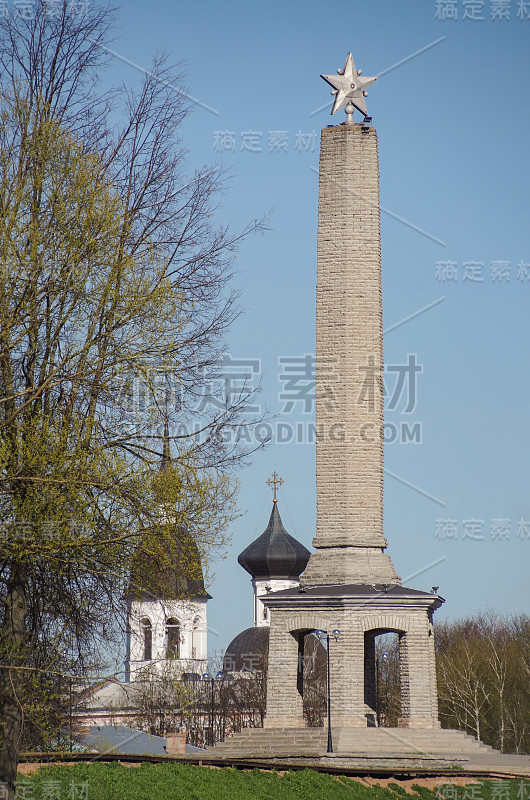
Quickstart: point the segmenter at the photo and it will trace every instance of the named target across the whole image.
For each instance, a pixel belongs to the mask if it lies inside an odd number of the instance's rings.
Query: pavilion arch
[[[399,639],[400,663],[399,675],[400,679],[400,685],[404,683],[407,677],[404,673],[402,655],[406,647],[406,640],[409,629],[409,623],[403,617],[392,614],[381,614],[364,619],[361,624],[361,629],[363,634],[364,674],[364,693],[365,715],[369,728],[379,724],[379,670],[376,655],[376,639],[381,635],[388,633],[398,634]]]
[[[409,629],[409,624],[406,619],[392,614],[382,614],[374,617],[368,617],[362,620],[360,628],[364,632],[377,630],[381,633],[386,632],[394,632],[400,634],[406,633]]]
[[[289,615],[284,623],[290,633],[294,634],[303,633],[310,633],[319,630],[330,630],[335,627],[328,618],[324,617],[321,614],[309,612]]]
[[[307,675],[306,662],[310,650],[313,650],[313,659],[315,654],[314,650],[306,640],[307,636],[313,633],[317,630],[322,630],[331,631],[335,626],[331,623],[329,619],[320,614],[312,612],[289,615],[284,621],[284,629],[296,642],[297,651],[296,666],[296,687],[299,698],[303,701],[305,690],[304,682]]]

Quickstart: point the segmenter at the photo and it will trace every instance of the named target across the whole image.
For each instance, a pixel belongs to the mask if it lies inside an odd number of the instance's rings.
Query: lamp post
[[[380,727],[380,707],[379,692],[380,684],[379,661],[379,657],[376,657],[376,684],[375,688],[376,700],[376,712],[377,726]],[[388,655],[385,651],[381,655],[381,660],[385,661],[388,659]]]
[[[69,751],[72,752],[73,748],[73,737],[72,714],[72,705],[73,683],[73,677],[74,676],[70,675],[69,690]]]
[[[321,629],[317,629],[314,634],[322,641],[326,640],[327,658],[327,707],[328,729],[328,734],[327,753],[333,753],[331,725],[331,699],[330,666],[330,638],[337,640],[341,634],[340,630],[336,629],[330,633]]]
[[[215,699],[215,681],[223,678],[224,676],[222,672],[218,672],[215,676],[211,676],[209,672],[205,672],[202,677],[204,681],[210,681],[211,687],[211,691],[210,728],[210,746],[213,746],[215,743],[214,732],[214,715],[215,707],[214,709]]]

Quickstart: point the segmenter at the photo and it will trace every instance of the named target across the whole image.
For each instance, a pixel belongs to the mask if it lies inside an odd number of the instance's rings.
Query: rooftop
[[[305,568],[310,556],[309,550],[284,529],[276,501],[274,501],[268,525],[264,532],[243,551],[238,557],[239,564],[254,578],[281,578],[297,580]]]

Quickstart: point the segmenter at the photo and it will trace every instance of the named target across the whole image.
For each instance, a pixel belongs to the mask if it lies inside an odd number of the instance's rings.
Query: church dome
[[[252,671],[266,668],[267,662],[270,630],[268,626],[248,628],[240,633],[231,641],[226,650],[223,661],[223,672],[229,672]]]
[[[306,567],[310,555],[310,551],[286,531],[282,523],[276,502],[274,502],[268,525],[265,531],[238,556],[238,563],[254,578],[280,578],[297,580]]]
[[[231,641],[226,650],[223,661],[223,672],[227,673],[260,670],[266,670],[268,665],[268,657],[270,630],[269,626],[261,626],[248,628],[240,633]],[[304,640],[304,659],[306,664],[314,669],[321,671],[326,669],[327,652],[322,643],[315,636],[307,635]]]
[[[208,598],[212,597],[205,590],[201,559],[198,547],[192,536],[181,526],[173,524],[162,524],[144,531],[131,562],[129,587],[127,593],[129,598],[147,600],[151,599],[172,600]]]

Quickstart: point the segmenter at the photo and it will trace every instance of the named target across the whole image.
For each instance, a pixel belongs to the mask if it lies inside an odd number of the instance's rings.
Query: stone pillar
[[[367,723],[365,712],[364,693],[364,635],[362,631],[354,629],[351,620],[342,620],[340,627],[342,633],[338,640],[331,640],[330,658],[332,726],[336,728],[347,727],[366,727]]]
[[[318,552],[310,557],[303,581],[310,584],[400,583],[390,559],[384,552],[387,542],[383,535],[383,467],[382,314],[378,152],[375,128],[363,133],[361,125],[353,124],[323,128],[321,136],[317,262],[316,406],[317,438],[316,448],[317,530],[313,543]]]
[[[434,631],[432,621],[432,612],[429,617],[428,641],[427,645],[428,661],[430,669],[430,681],[429,690],[431,702],[431,717],[433,721],[433,727],[441,727],[438,716],[438,697],[436,671],[436,660],[434,640]]]
[[[166,736],[166,743],[165,747],[167,755],[180,755],[186,753],[186,733],[168,733]]]
[[[281,614],[271,614],[268,664],[266,709],[266,715],[264,721],[264,728],[293,727],[304,727],[305,723],[303,717],[303,699],[299,689],[299,656],[300,638],[289,631]]]
[[[426,620],[415,620],[408,632],[400,635],[400,669],[401,691],[401,717],[399,721],[399,727],[422,728],[440,728],[437,711],[436,684],[433,680],[435,667],[434,643],[430,623]]]

